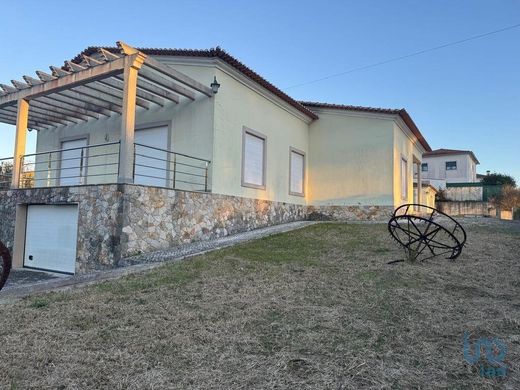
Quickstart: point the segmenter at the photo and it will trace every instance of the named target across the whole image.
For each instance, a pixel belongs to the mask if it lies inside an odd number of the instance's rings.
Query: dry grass
[[[416,264],[385,264],[403,254],[388,237],[384,225],[322,224],[200,256],[182,263],[167,265],[151,272],[70,292],[45,294],[0,307],[0,388],[63,388],[153,389],[176,388],[232,389],[279,388],[304,389],[389,388],[520,388],[520,268],[519,263],[520,229],[512,224],[470,225],[468,247],[456,263],[442,259]],[[464,362],[462,344],[464,330],[475,336],[496,336],[507,342],[507,380],[479,378],[477,368]]]

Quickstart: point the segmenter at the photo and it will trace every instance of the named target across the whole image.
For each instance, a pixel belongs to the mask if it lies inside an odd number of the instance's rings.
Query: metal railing
[[[13,163],[13,159],[12,157],[10,158],[4,158],[0,159],[0,190],[6,190],[10,188],[11,184],[12,176]]]
[[[184,154],[142,144],[134,143],[134,183],[137,184],[147,185],[177,189],[209,192],[208,174],[210,161],[205,159],[195,157]]]
[[[21,173],[19,188],[30,188],[60,186],[67,186],[91,184],[116,183],[117,179],[119,166],[120,141],[108,143],[48,151],[25,155],[21,159]]]

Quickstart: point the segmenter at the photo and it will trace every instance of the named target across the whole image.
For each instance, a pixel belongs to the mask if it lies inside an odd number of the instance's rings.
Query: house
[[[474,153],[468,150],[442,149],[437,149],[432,151],[426,152],[423,156],[423,161],[421,167],[422,177],[437,185],[437,187],[445,187],[447,183],[470,183],[477,182],[476,166],[479,162]]]
[[[423,154],[432,150],[409,114],[403,109],[396,110],[296,101],[220,48],[206,50],[136,49],[118,41],[118,48],[89,48],[62,67],[51,67],[52,73],[37,71],[37,77],[24,76],[24,81],[12,81],[12,86],[0,84],[0,121],[16,125],[16,131],[11,188],[0,192],[0,238],[13,252],[14,266],[49,270],[73,274],[114,267],[125,257],[195,241],[215,238],[268,225],[311,218],[341,220],[360,219],[386,219],[397,205],[421,200],[420,168]],[[38,130],[36,154],[25,154],[25,138],[27,129]],[[417,170],[419,190],[414,197],[414,174]]]

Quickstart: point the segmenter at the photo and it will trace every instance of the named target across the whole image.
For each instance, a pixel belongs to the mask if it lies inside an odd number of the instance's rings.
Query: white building
[[[480,163],[472,151],[465,150],[443,149],[438,149],[423,154],[423,160],[421,166],[421,175],[423,179],[428,180],[437,187],[445,187],[445,183],[466,183],[477,182],[476,165]]]

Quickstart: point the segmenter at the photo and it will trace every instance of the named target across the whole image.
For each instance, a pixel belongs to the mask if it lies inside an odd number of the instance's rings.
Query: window
[[[457,162],[455,161],[447,161],[446,164],[446,170],[457,170]]]
[[[421,166],[421,171],[424,172],[428,172],[428,163],[422,163]]]
[[[266,137],[263,135],[254,131],[244,127],[243,134],[243,145],[242,168],[242,186],[260,189],[265,189],[265,176],[266,154]]]
[[[407,199],[408,195],[408,173],[407,160],[403,158],[401,160],[401,191],[402,199]]]
[[[304,188],[305,166],[305,153],[297,150],[293,148],[290,148],[290,156],[289,169],[290,173],[289,182],[289,195],[304,196]]]

